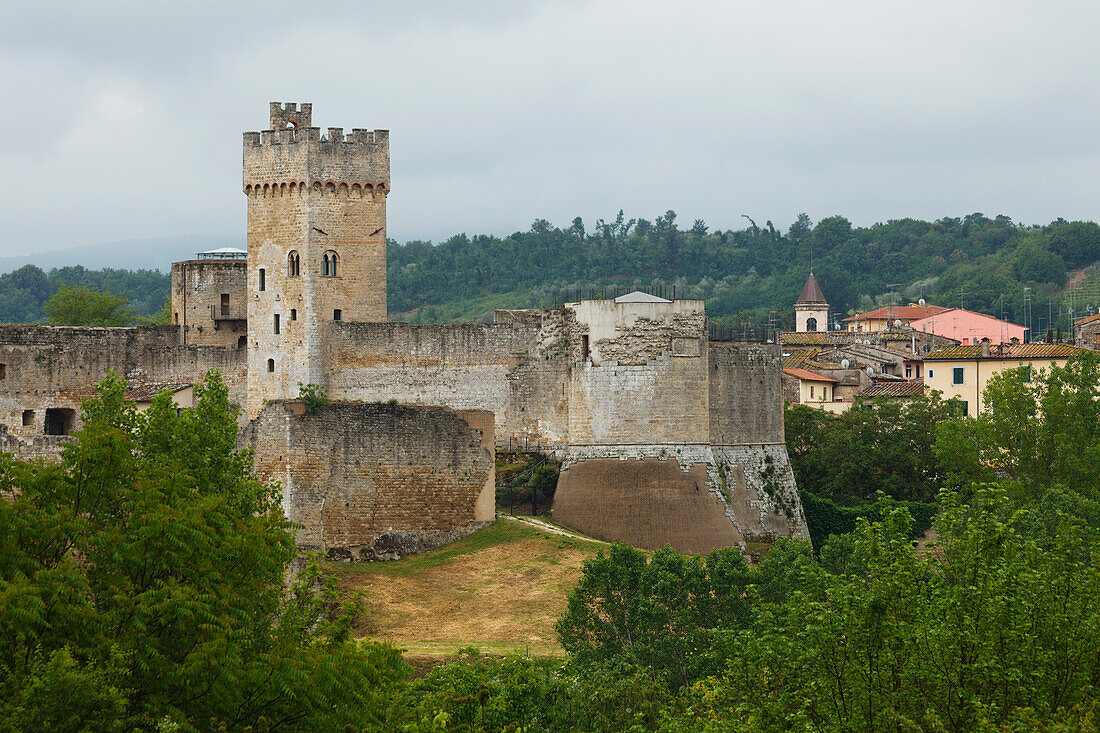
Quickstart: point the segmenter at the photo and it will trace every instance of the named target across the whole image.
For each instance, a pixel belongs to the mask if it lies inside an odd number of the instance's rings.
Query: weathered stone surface
[[[310,416],[301,403],[271,403],[242,431],[241,442],[253,446],[257,471],[264,478],[282,483],[284,512],[289,519],[300,524],[297,539],[300,548],[320,551],[339,559],[383,559],[444,544],[494,520],[495,474],[492,413],[482,412],[456,412],[449,409],[381,404],[333,404]]]
[[[241,260],[203,260],[198,259],[172,263],[171,275],[172,323],[180,329],[180,344],[219,346],[227,348],[243,348],[247,343],[247,303],[246,262]]]

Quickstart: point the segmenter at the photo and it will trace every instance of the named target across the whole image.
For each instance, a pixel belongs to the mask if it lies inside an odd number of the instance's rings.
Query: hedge
[[[819,552],[825,541],[832,534],[846,534],[854,530],[858,519],[862,517],[874,522],[882,518],[883,509],[887,506],[895,506],[907,508],[913,520],[909,536],[914,539],[924,534],[931,526],[938,510],[938,504],[933,502],[899,501],[890,500],[867,503],[851,506],[840,505],[829,499],[818,497],[806,490],[800,490],[799,493],[814,550]]]

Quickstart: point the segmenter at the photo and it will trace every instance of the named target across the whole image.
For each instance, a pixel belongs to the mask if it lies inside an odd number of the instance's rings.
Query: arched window
[[[288,262],[287,269],[288,277],[297,277],[300,273],[300,259],[299,254],[295,251],[291,251],[288,255]]]
[[[334,251],[328,251],[324,253],[322,260],[322,276],[327,277],[338,277],[338,254]]]
[[[267,368],[268,372],[275,372],[275,363],[274,359],[267,359]]]
[[[809,317],[806,322],[806,330],[810,332],[815,332],[818,330],[817,321],[815,317]]]

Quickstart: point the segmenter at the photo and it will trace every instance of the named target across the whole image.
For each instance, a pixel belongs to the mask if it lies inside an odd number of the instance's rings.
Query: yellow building
[[[883,307],[844,319],[848,332],[869,332],[873,333],[892,330],[901,325],[907,325],[914,321],[927,318],[948,310],[946,307],[911,303],[905,306],[898,305]]]
[[[929,389],[941,391],[944,399],[956,399],[961,402],[964,414],[977,415],[985,410],[982,397],[989,378],[1002,371],[1028,365],[1036,372],[1049,368],[1053,365],[1064,366],[1069,358],[1081,352],[1079,348],[1063,344],[1036,343],[992,345],[987,341],[979,345],[955,346],[936,349],[925,357],[925,384]]]

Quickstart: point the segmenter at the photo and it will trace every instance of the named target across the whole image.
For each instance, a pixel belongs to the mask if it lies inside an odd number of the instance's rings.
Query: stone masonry
[[[54,455],[65,433],[79,427],[79,404],[111,368],[137,384],[194,383],[209,369],[218,368],[249,419],[241,438],[256,449],[257,469],[283,483],[285,511],[301,525],[300,544],[350,558],[384,558],[451,539],[492,518],[492,444],[512,441],[540,444],[564,461],[553,510],[556,521],[601,538],[698,552],[790,536],[808,537],[783,437],[780,348],[775,345],[711,343],[702,301],[646,298],[572,303],[552,310],[498,311],[492,324],[416,325],[386,322],[386,199],[390,190],[389,132],[312,127],[312,105],[271,103],[268,131],[244,133],[243,163],[248,245],[246,264],[195,260],[173,266],[173,326],[120,329],[0,327],[0,445],[25,456]],[[320,385],[336,403],[316,416],[301,413],[298,383]]]

